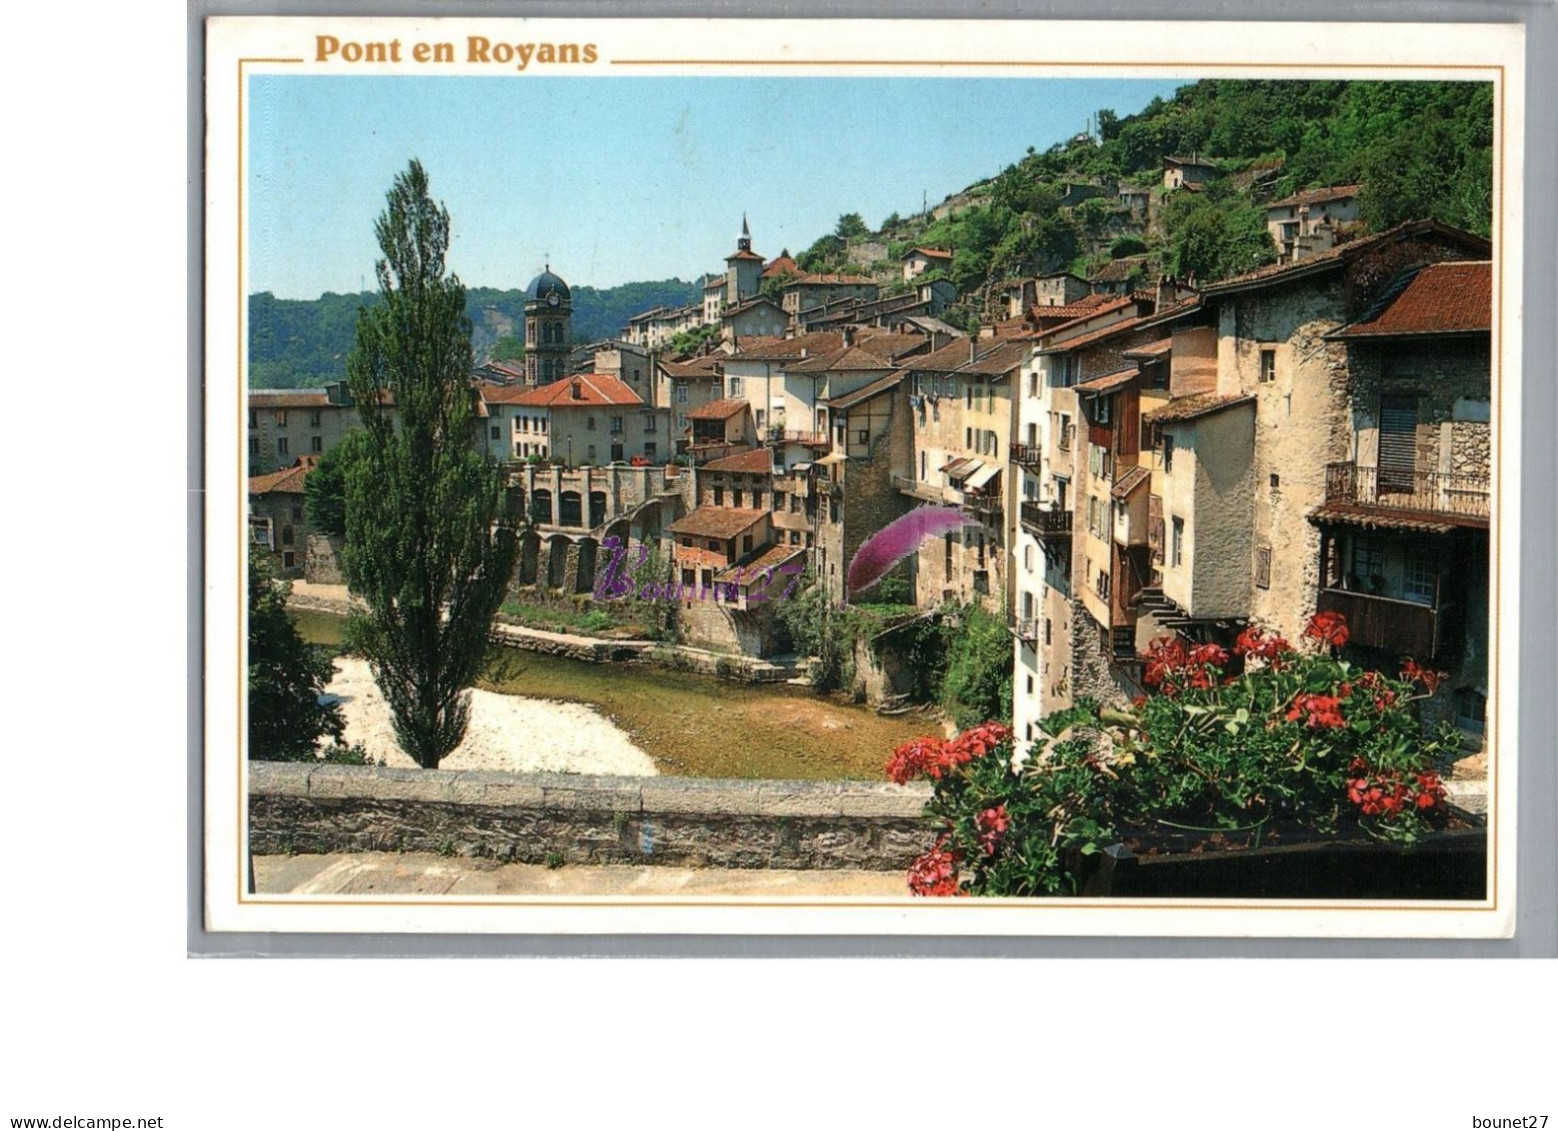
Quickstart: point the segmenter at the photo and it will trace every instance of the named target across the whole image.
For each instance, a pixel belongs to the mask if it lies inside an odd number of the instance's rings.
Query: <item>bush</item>
[[[1003,619],[971,604],[959,612],[959,625],[949,642],[947,665],[941,695],[943,707],[957,727],[965,728],[987,719],[1010,718],[1012,706],[1012,644]]]
[[[1385,842],[1409,847],[1443,823],[1447,810],[1439,771],[1459,754],[1459,735],[1447,723],[1432,731],[1418,722],[1415,704],[1433,694],[1443,676],[1407,660],[1398,677],[1357,669],[1336,655],[1349,636],[1344,620],[1333,613],[1316,616],[1305,633],[1308,651],[1251,627],[1230,653],[1216,644],[1193,646],[1178,638],[1156,641],[1146,658],[1145,680],[1157,693],[1137,699],[1127,711],[1084,703],[1044,719],[1040,740],[1019,751],[1008,728],[991,722],[947,741],[927,737],[896,749],[887,769],[892,780],[928,779],[935,789],[926,812],[942,826],[937,844],[910,871],[910,890],[920,895],[1038,895],[1079,890],[1079,863],[1133,829],[1157,829],[1161,821],[1207,829],[1246,829],[1275,820],[1328,836],[1345,823]]]
[[[324,736],[339,742],[345,725],[340,706],[321,697],[335,670],[329,651],[303,642],[286,611],[285,602],[291,586],[273,581],[267,555],[254,554],[248,562],[248,757],[259,760],[304,761],[313,758],[316,744]]]

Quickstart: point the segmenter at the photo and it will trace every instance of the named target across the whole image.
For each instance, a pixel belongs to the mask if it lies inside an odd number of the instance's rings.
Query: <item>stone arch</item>
[[[607,494],[603,491],[590,491],[588,500],[589,512],[587,526],[593,530],[603,525],[606,521],[607,509]]]

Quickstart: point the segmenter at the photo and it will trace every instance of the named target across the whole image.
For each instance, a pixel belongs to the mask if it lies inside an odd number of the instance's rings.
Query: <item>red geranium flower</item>
[[[918,896],[956,896],[962,894],[957,875],[958,858],[955,854],[947,850],[944,839],[938,841],[935,847],[914,861],[908,875],[908,885],[912,894]]]
[[[1448,678],[1448,673],[1430,670],[1418,665],[1412,658],[1407,658],[1401,671],[1401,677],[1406,680],[1421,683],[1430,695],[1435,694],[1443,681]]]
[[[1336,647],[1345,646],[1350,638],[1345,616],[1338,612],[1322,612],[1314,615],[1305,630],[1305,637],[1317,639],[1329,646]]]
[[[976,825],[981,830],[980,843],[987,855],[993,855],[1000,840],[1011,824],[1004,803],[995,807],[984,809],[976,819]]]
[[[1290,721],[1303,721],[1311,729],[1324,727],[1337,728],[1344,727],[1347,723],[1340,710],[1340,698],[1313,694],[1299,695],[1285,717]]]

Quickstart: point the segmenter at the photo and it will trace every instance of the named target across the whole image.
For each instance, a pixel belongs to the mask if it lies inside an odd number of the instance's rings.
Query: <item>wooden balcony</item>
[[[1317,602],[1318,612],[1338,612],[1347,618],[1351,644],[1379,649],[1401,656],[1409,656],[1421,662],[1449,660],[1458,653],[1460,624],[1452,606],[1443,605],[1436,607],[1342,589],[1327,588],[1320,591]]]
[[[1010,457],[1012,461],[1026,468],[1036,471],[1040,469],[1042,448],[1037,445],[1029,445],[1012,442],[1010,446]]]
[[[1020,504],[1020,521],[1024,530],[1041,541],[1069,541],[1072,535],[1072,512],[1046,508],[1033,501],[1025,501]]]
[[[1463,525],[1485,526],[1489,518],[1491,498],[1489,480],[1486,476],[1419,471],[1404,472],[1358,465],[1352,461],[1327,464],[1326,474],[1326,505],[1369,511],[1416,513]]]
[[[947,488],[918,480],[914,476],[895,475],[891,477],[894,488],[902,493],[923,501],[938,503],[956,502]]]

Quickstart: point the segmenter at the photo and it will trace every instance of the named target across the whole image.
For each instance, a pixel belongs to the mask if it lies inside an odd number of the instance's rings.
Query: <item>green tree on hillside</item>
[[[329,654],[302,641],[284,606],[291,586],[274,581],[268,554],[251,553],[248,563],[247,692],[248,756],[254,760],[297,761],[312,759],[317,741],[327,736],[339,742],[346,728],[340,706],[320,699],[335,670]]]
[[[863,238],[869,234],[869,230],[860,213],[856,212],[841,214],[838,220],[834,234],[840,239],[845,241]]]
[[[524,339],[519,335],[504,335],[495,341],[489,355],[491,361],[506,362],[522,362],[525,355],[525,348]]]
[[[350,625],[354,645],[366,658],[389,705],[398,742],[421,767],[434,768],[464,737],[469,717],[469,691],[483,665],[488,633],[514,568],[518,540],[504,516],[501,469],[472,443],[471,332],[462,284],[444,271],[449,239],[449,212],[431,199],[423,166],[415,160],[395,180],[374,230],[383,256],[376,268],[382,298],[360,314],[347,374],[367,435],[363,455],[347,468],[346,521],[348,583],[368,606]]]

